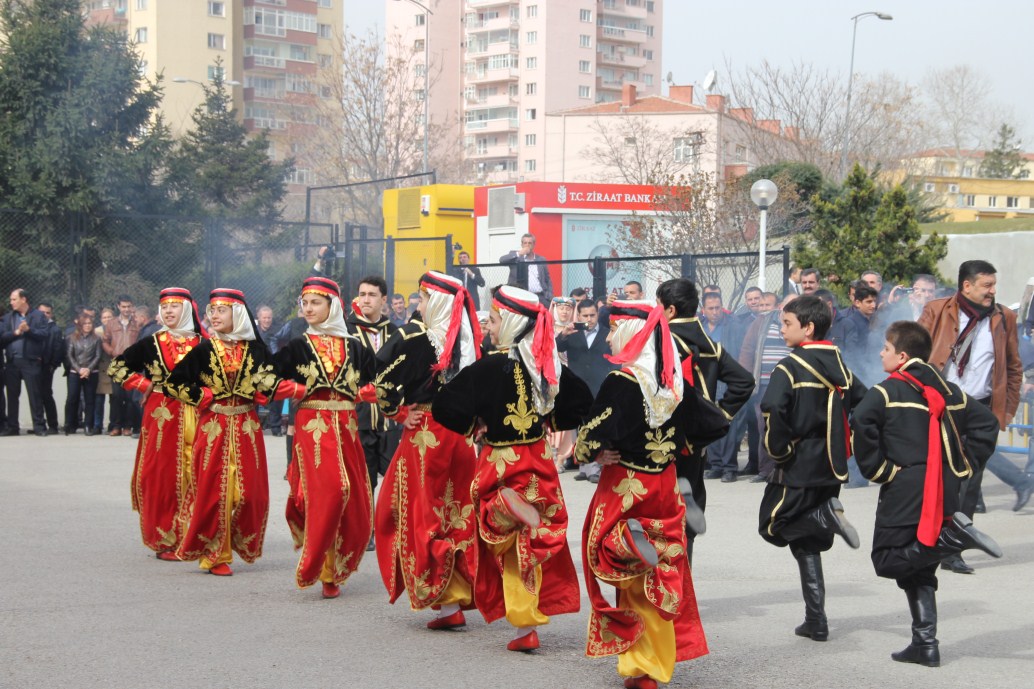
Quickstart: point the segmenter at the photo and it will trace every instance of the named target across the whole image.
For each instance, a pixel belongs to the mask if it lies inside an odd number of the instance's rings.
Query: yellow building
[[[467,251],[475,257],[474,186],[437,184],[425,186],[385,190],[383,198],[384,236],[394,238],[394,271],[393,290],[405,294],[415,291],[420,275],[429,270],[446,271],[450,253],[454,262],[460,251]]]
[[[1034,153],[1022,153],[1025,165],[1020,171],[1020,179],[992,179],[979,176],[984,151],[933,149],[918,154],[909,160],[910,177],[918,183],[921,189],[947,213],[951,221],[957,222],[1034,216]]]

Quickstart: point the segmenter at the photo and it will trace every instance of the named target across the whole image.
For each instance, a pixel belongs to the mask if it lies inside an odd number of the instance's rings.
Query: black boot
[[[912,618],[912,643],[900,652],[891,654],[892,659],[898,662],[915,663],[928,667],[939,667],[940,661],[938,642],[936,638],[937,617],[935,591],[932,586],[919,586],[905,590]]]
[[[945,555],[956,554],[965,550],[974,549],[980,550],[995,558],[1001,558],[1003,553],[1001,547],[989,536],[976,529],[968,516],[961,512],[956,512],[951,520],[944,523],[941,530],[935,548],[945,551]]]
[[[828,624],[824,609],[825,588],[821,559],[820,553],[801,553],[796,556],[799,566],[801,583],[806,612],[805,621],[794,630],[796,635],[810,638],[815,641],[826,641],[828,637]]]
[[[838,534],[846,541],[849,546],[855,549],[859,548],[860,542],[857,532],[844,516],[844,507],[837,498],[831,498],[820,506],[809,512],[792,523],[783,527],[779,533],[782,538],[788,541],[796,540],[810,536]]]

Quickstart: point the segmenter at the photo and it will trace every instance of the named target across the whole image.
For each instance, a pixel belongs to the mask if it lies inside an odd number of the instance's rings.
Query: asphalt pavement
[[[487,626],[474,611],[464,631],[432,632],[424,628],[430,613],[411,611],[405,598],[390,606],[371,552],[336,600],[322,600],[319,587],[297,590],[293,577],[296,557],[283,513],[286,497],[283,439],[266,436],[271,478],[271,508],[264,555],[254,566],[235,561],[235,576],[221,579],[198,571],[196,563],[163,563],[141,544],[136,515],[130,509],[129,481],[136,441],[124,438],[78,436],[0,438],[0,688],[292,687],[518,688],[523,689],[621,687],[614,660],[584,657],[588,602],[583,594],[581,613],[557,617],[540,631],[542,649],[529,655],[504,650],[513,633],[504,620]],[[977,553],[967,557],[976,575],[942,574],[939,597],[942,668],[933,669],[891,662],[889,654],[908,645],[910,620],[904,595],[893,582],[875,577],[869,557],[877,488],[844,490],[842,500],[863,541],[856,552],[840,541],[824,558],[831,640],[820,644],[792,634],[804,617],[796,564],[788,551],[766,544],[755,531],[762,484],[708,482],[708,533],[696,542],[694,579],[710,655],[677,665],[671,687],[877,687],[1011,687],[1027,685],[1034,670],[1034,621],[1029,593],[1034,557],[1034,506],[1013,514],[1014,492],[988,475],[984,487],[988,511],[975,521],[1006,550],[1001,561]],[[580,572],[581,526],[594,485],[561,476],[573,523],[568,537]]]

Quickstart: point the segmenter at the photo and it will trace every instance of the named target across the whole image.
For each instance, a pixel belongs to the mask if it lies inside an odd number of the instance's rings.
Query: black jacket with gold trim
[[[236,397],[242,400],[253,400],[257,392],[271,398],[280,381],[268,349],[259,341],[243,341],[240,370],[231,382],[215,349],[216,343],[212,340],[204,340],[183,358],[170,374],[165,386],[166,394],[194,406],[200,406],[205,397],[204,388],[210,389],[214,402]]]
[[[593,398],[588,386],[565,366],[561,367],[558,392],[552,411],[544,418],[536,412],[532,400],[531,380],[522,361],[511,359],[505,351],[494,351],[463,370],[440,390],[433,403],[432,412],[435,419],[445,427],[464,435],[472,435],[479,419],[485,424],[484,442],[496,446],[530,444],[543,438],[546,432],[545,421],[554,430],[566,430],[576,428],[589,411]]]
[[[698,318],[675,318],[668,323],[681,359],[685,360],[690,353],[693,357],[694,379],[695,385],[707,399],[715,402],[730,420],[753,394],[755,383],[753,376],[718,343],[713,342],[704,330]],[[724,382],[727,387],[721,399],[717,399],[718,382]]]
[[[342,364],[331,379],[311,339],[308,335],[293,339],[274,356],[278,376],[305,385],[307,396],[320,389],[330,389],[340,394],[343,398],[354,401],[361,386],[373,381],[376,371],[376,361],[372,352],[355,337],[342,338],[346,355]]]
[[[354,312],[347,315],[346,322],[346,327],[361,343],[369,349],[372,357],[376,357],[379,348],[375,347],[370,335],[370,330],[375,330],[378,334],[380,347],[384,346],[388,341],[399,329],[388,317],[382,317],[376,324],[365,320],[360,321]],[[376,404],[363,402],[357,405],[357,417],[359,430],[385,432],[394,424],[382,414]]]
[[[377,354],[379,372],[375,382],[380,412],[393,417],[402,406],[424,404],[430,404],[444,382],[443,376],[432,371],[432,367],[438,362],[438,356],[426,333],[425,325],[419,321],[411,321],[397,331],[381,348]]]
[[[866,393],[866,388],[844,365],[838,349],[830,343],[809,342],[797,347],[776,366],[760,405],[765,422],[764,437],[765,448],[777,464],[769,482],[792,487],[811,487],[843,483],[848,479],[847,460],[851,454],[848,416]]]
[[[928,439],[930,418],[928,406],[920,390],[909,382],[889,377],[870,389],[852,415],[855,454],[861,473],[882,485],[875,523],[879,527],[915,526],[919,523],[923,499],[929,443]],[[971,475],[973,468],[982,468],[994,450],[998,434],[998,421],[990,408],[970,398],[954,384],[946,381],[934,368],[918,359],[911,359],[903,369],[922,383],[939,391],[946,402],[946,412],[941,421],[942,472],[945,515],[959,510],[959,490],[961,481]]]
[[[685,438],[680,415],[676,413],[656,429],[650,428],[647,422],[642,391],[636,377],[623,370],[611,372],[605,379],[589,413],[579,430],[575,450],[575,460],[580,463],[593,462],[602,450],[613,449],[621,453],[620,464],[632,470],[660,474],[675,458],[677,449],[684,445]]]
[[[121,354],[112,359],[107,372],[114,384],[121,386],[136,373],[141,373],[150,381],[154,392],[163,392],[163,385],[179,362],[172,364],[171,369],[161,348],[163,338],[172,337],[163,331],[143,339],[139,340],[129,347]],[[200,344],[201,338],[193,337],[193,343],[185,346],[186,355]]]

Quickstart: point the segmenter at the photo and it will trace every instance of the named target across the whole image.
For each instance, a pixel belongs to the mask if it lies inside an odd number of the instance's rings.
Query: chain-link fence
[[[61,321],[72,314],[75,305],[112,306],[120,295],[129,295],[135,304],[155,305],[160,289],[173,285],[189,288],[201,303],[214,286],[227,286],[244,290],[251,305],[268,304],[285,317],[293,312],[301,281],[312,269],[319,247],[339,243],[337,227],[328,224],[283,222],[258,219],[223,219],[159,216],[116,215],[99,217],[73,213],[57,217],[39,216],[19,211],[0,210],[0,275],[6,289],[25,288],[32,302],[52,301]]]
[[[686,277],[695,281],[699,287],[716,284],[721,289],[725,308],[734,309],[742,303],[745,289],[758,283],[758,252],[713,254],[688,254],[644,257],[603,257],[543,262],[549,269],[553,296],[567,295],[577,288],[585,289],[590,298],[605,299],[611,293],[622,295],[624,286],[630,282],[639,282],[649,299],[660,283],[671,278]],[[480,288],[481,304],[486,304],[491,288],[503,284],[528,285],[528,263],[469,265],[470,270],[476,269],[485,280],[485,286]],[[765,253],[765,289],[782,295],[789,279],[789,247]],[[459,276],[454,265],[453,273]]]

